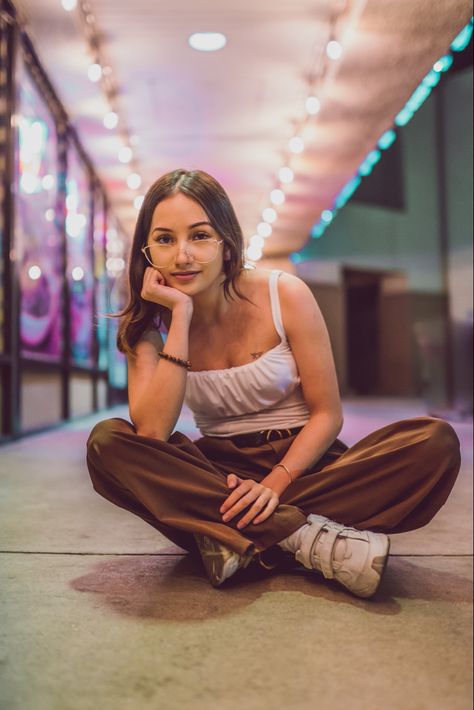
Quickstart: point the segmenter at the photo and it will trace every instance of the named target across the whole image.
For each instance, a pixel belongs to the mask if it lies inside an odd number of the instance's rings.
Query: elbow
[[[344,423],[344,420],[342,410],[337,411],[331,410],[324,411],[319,411],[315,414],[315,418],[320,421],[324,419],[326,423],[326,426],[330,428],[334,432],[334,436],[337,437],[341,431]]]

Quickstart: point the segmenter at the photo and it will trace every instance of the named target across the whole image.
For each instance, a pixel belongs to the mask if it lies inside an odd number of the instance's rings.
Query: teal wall
[[[381,307],[381,322],[389,318],[391,327],[399,323],[398,341],[386,342],[385,353],[395,352],[397,362],[391,367],[385,354],[381,354],[380,371],[390,372],[390,379],[395,382],[397,374],[403,370],[405,384],[398,383],[393,391],[423,395],[433,411],[442,412],[443,407],[453,406],[462,411],[472,411],[472,364],[473,194],[473,77],[472,68],[442,76],[440,84],[407,125],[399,130],[397,139],[401,153],[404,194],[404,209],[384,208],[357,201],[357,193],[336,216],[320,238],[310,239],[302,253],[305,260],[296,264],[296,272],[326,299],[327,315],[333,326],[332,336],[343,386],[346,374],[343,366],[349,356],[345,342],[347,322],[344,304],[343,267],[399,273],[400,277],[387,284],[391,304],[386,298]],[[332,297],[324,296],[321,288],[333,288]],[[404,353],[399,345],[401,337],[408,342]],[[387,171],[382,159],[376,171]],[[336,313],[336,295],[340,290],[340,304]],[[390,392],[381,385],[380,392]],[[375,170],[370,179],[377,177]]]

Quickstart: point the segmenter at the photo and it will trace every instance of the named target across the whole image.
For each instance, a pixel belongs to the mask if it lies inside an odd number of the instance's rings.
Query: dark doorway
[[[351,269],[344,269],[346,320],[347,365],[347,386],[350,393],[361,395],[377,394],[379,389],[379,358],[380,336],[379,319],[381,286],[383,274],[367,271]]]

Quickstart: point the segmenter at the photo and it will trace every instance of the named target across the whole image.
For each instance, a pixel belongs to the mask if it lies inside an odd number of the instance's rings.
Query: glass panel
[[[15,118],[16,127],[15,156],[15,186],[16,198],[15,221],[15,254],[19,267],[21,309],[20,314],[20,346],[22,356],[49,361],[59,361],[63,342],[61,317],[63,301],[62,289],[63,273],[62,234],[56,217],[58,213],[58,174],[59,170],[56,129],[52,116],[29,76],[19,56],[17,80],[18,92],[18,112]]]
[[[98,368],[103,371],[107,370],[108,360],[107,321],[107,299],[108,279],[105,264],[105,218],[104,199],[101,193],[97,192],[95,197],[94,214],[94,261],[95,283],[95,305],[96,309],[95,326],[97,330],[98,354]]]
[[[109,350],[110,354],[109,373],[109,381],[111,386],[117,388],[125,388],[127,385],[127,371],[126,358],[117,348],[116,341],[119,323],[119,319],[112,317],[109,321]],[[115,279],[111,281],[110,302],[110,309],[112,313],[117,313],[124,307],[125,301],[125,280],[123,276]]]
[[[70,381],[70,408],[71,416],[74,417],[88,414],[93,411],[93,390],[92,375],[88,373],[76,373],[71,374]]]
[[[57,372],[36,372],[26,369],[21,372],[21,430],[24,431],[56,423],[61,421],[61,374]]]
[[[107,384],[106,380],[99,379],[97,383],[97,402],[99,410],[107,408]]]
[[[84,367],[93,366],[93,280],[92,249],[90,229],[91,214],[90,195],[90,182],[88,173],[75,145],[71,143],[68,150],[66,192],[67,277],[70,296],[70,336],[71,340],[70,359],[73,364]]]

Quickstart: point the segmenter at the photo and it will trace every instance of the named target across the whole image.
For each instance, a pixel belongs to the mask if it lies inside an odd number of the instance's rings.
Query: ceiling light
[[[77,5],[77,0],[61,0],[61,2],[63,9],[67,11],[71,11],[75,9]]]
[[[262,222],[258,224],[257,229],[257,234],[264,238],[270,236],[272,232],[272,227],[266,222]]]
[[[127,178],[127,184],[130,189],[137,189],[140,187],[142,180],[139,174],[137,173],[131,173]]]
[[[341,58],[342,54],[342,46],[338,41],[334,40],[330,40],[327,45],[326,50],[327,55],[330,59],[337,60]]]
[[[106,128],[110,130],[115,129],[118,124],[118,115],[115,111],[110,111],[104,116],[103,123]]]
[[[97,82],[101,79],[102,75],[102,69],[101,65],[97,63],[94,63],[89,66],[88,71],[88,78],[93,82]]]
[[[319,98],[315,96],[310,96],[306,98],[305,106],[307,113],[314,115],[320,111],[321,105]]]
[[[139,210],[141,207],[144,199],[144,195],[139,195],[135,197],[133,202],[135,209]]]
[[[285,202],[285,197],[284,192],[280,189],[274,189],[270,194],[270,198],[272,203],[278,205],[283,204],[284,200]]]
[[[294,178],[294,174],[291,168],[285,166],[280,169],[278,174],[279,178],[282,183],[288,184],[292,182]]]
[[[259,234],[255,234],[250,238],[249,242],[250,246],[257,249],[263,249],[265,242],[264,238],[260,235]]]
[[[262,213],[262,217],[265,222],[272,223],[277,219],[277,213],[274,208],[269,207],[269,208],[264,209]]]
[[[288,145],[291,152],[296,153],[301,153],[304,149],[304,143],[303,139],[299,136],[293,136],[289,141]]]
[[[119,161],[125,164],[130,162],[133,154],[131,148],[127,146],[122,146],[124,147],[121,147],[118,153],[118,157]]]
[[[189,45],[194,49],[200,51],[215,51],[223,48],[226,44],[226,37],[222,33],[210,32],[203,32],[191,34],[188,40]]]
[[[262,256],[262,250],[255,246],[249,246],[246,251],[246,255],[250,260],[255,261],[259,260]]]

